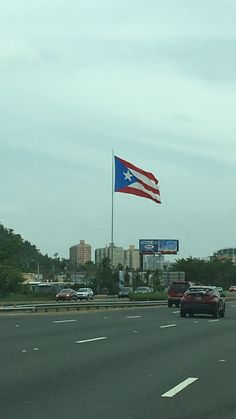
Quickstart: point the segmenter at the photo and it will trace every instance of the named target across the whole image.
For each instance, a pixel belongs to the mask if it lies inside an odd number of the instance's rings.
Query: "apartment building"
[[[91,245],[85,243],[85,240],[80,240],[80,243],[75,245],[71,246],[69,250],[69,254],[70,262],[73,264],[79,265],[84,264],[87,262],[91,261]]]
[[[129,245],[129,247],[128,249],[124,251],[124,268],[128,267],[130,269],[135,270],[139,270],[140,268],[140,254],[138,249],[136,249],[134,245]]]

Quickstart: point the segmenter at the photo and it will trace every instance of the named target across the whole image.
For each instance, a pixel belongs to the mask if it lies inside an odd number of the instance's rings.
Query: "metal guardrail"
[[[104,308],[106,309],[111,308],[123,308],[140,307],[144,307],[167,306],[167,300],[158,300],[154,301],[120,301],[114,302],[110,301],[104,302],[89,302],[84,303],[72,302],[64,302],[33,304],[22,304],[7,306],[0,306],[0,313],[27,312],[36,313],[41,311],[48,312],[49,310],[53,310],[57,312],[61,310],[67,311],[74,310],[78,311],[88,309],[86,310],[94,309],[99,310],[97,309]],[[234,297],[226,297],[226,301],[236,301],[236,296]]]
[[[27,312],[36,313],[40,311],[48,312],[50,310],[59,311],[63,309],[65,311],[74,310],[78,311],[84,309],[95,309],[106,308],[104,309],[113,308],[120,308],[143,307],[149,307],[167,305],[167,300],[160,300],[158,301],[138,301],[106,302],[99,302],[83,303],[69,302],[65,303],[60,302],[54,303],[22,305],[8,306],[4,306],[0,307],[0,313]]]

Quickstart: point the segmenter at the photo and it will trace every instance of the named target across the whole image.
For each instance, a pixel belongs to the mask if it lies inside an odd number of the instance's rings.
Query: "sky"
[[[69,247],[83,240],[92,245],[92,251],[109,243],[111,237],[112,153],[153,174],[158,178],[162,203],[159,205],[150,200],[126,194],[114,193],[114,244],[126,248],[131,244],[138,247],[139,239],[178,239],[180,248],[177,258],[206,257],[225,247],[236,247],[235,225],[236,203],[235,186],[236,164],[236,53],[236,2],[232,0],[96,0],[36,0],[12,0],[0,4],[0,154],[1,158],[0,199],[0,222],[34,244],[45,255],[69,258]]]

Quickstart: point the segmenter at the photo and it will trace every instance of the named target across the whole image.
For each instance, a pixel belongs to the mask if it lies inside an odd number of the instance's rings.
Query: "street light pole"
[[[37,263],[37,279],[39,283],[39,260]]]

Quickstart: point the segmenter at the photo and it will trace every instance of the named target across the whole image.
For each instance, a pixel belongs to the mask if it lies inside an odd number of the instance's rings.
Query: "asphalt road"
[[[178,309],[165,307],[77,313],[77,312],[46,314],[5,315],[0,317],[0,359],[1,364],[0,387],[0,419],[7,419],[177,419],[217,419],[236,419],[236,364],[235,360],[236,348],[236,303],[229,302],[225,319],[215,319],[205,316],[181,319]]]

